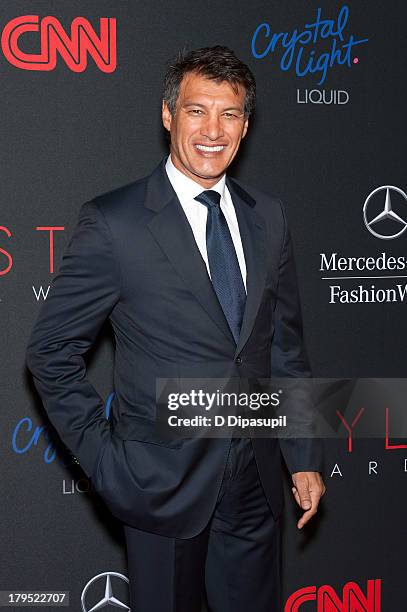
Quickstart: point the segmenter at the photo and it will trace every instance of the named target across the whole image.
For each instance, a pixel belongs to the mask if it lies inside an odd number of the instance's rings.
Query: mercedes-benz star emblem
[[[399,200],[401,195],[404,204],[407,204],[407,197],[406,193],[397,187],[389,185],[385,185],[377,188],[370,193],[366,199],[363,208],[363,216],[365,225],[369,232],[378,238],[386,240],[397,238],[404,233],[407,228],[407,221],[398,215],[392,208],[391,193]],[[367,216],[368,205],[375,199],[375,195],[384,190],[384,206],[380,213],[369,220]],[[390,231],[386,232],[386,225]],[[394,228],[401,227],[398,231]],[[375,229],[371,228],[374,224]]]
[[[124,610],[126,612],[130,612],[130,607],[114,596],[111,582],[111,578],[114,577],[119,578],[129,584],[129,579],[122,574],[115,572],[104,572],[94,577],[87,583],[82,592],[81,599],[82,612],[95,612],[106,607],[114,607],[120,610]],[[104,596],[91,606],[87,608],[86,601],[88,593],[90,587],[95,585],[96,581],[101,581],[105,576],[105,581]]]

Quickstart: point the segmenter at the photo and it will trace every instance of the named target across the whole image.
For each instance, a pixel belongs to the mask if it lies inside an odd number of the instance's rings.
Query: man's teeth
[[[226,146],[207,146],[198,144],[196,145],[195,145],[197,149],[207,152],[218,152],[222,151],[225,147]]]

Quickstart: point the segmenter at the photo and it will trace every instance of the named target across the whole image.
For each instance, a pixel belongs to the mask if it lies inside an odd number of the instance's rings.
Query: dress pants
[[[210,612],[281,612],[281,542],[280,519],[274,520],[260,481],[250,438],[232,438],[227,464],[214,511],[207,525],[197,536],[187,539],[172,538],[142,531],[124,524],[130,585],[130,600],[131,612],[201,612],[206,591]]]

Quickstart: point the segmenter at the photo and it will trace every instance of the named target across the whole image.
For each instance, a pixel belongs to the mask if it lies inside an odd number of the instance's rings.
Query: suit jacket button
[[[242,358],[239,356],[237,356],[235,360],[235,362],[237,365],[241,365],[242,363]]]

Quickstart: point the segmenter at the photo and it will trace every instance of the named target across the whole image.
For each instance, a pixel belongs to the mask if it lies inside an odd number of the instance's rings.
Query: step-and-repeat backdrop
[[[86,200],[151,172],[168,148],[160,117],[162,80],[166,65],[179,49],[221,44],[229,46],[252,68],[258,83],[258,108],[231,174],[283,199],[294,237],[308,351],[315,376],[403,378],[406,374],[407,301],[406,56],[406,5],[402,0],[337,2],[256,0],[168,1],[47,0],[29,1],[2,1],[0,9],[1,154],[0,203],[1,418],[0,434],[1,544],[0,591],[41,591],[68,592],[65,609],[87,612],[105,597],[109,581],[114,596],[124,604],[128,601],[125,551],[122,527],[112,518],[50,426],[24,363],[26,342],[75,225],[79,208]],[[407,442],[392,427],[392,411],[405,410],[406,406],[389,405],[383,398],[381,431],[371,440],[356,437],[357,426],[369,417],[368,405],[351,407],[344,420],[340,401],[337,406],[338,427],[348,434],[326,443],[325,478],[327,489],[319,515],[303,531],[296,530],[297,511],[287,483],[284,534],[284,610],[333,612],[338,610],[400,612],[407,609],[405,585]],[[113,342],[108,323],[88,357],[89,377],[108,405],[112,395]]]

